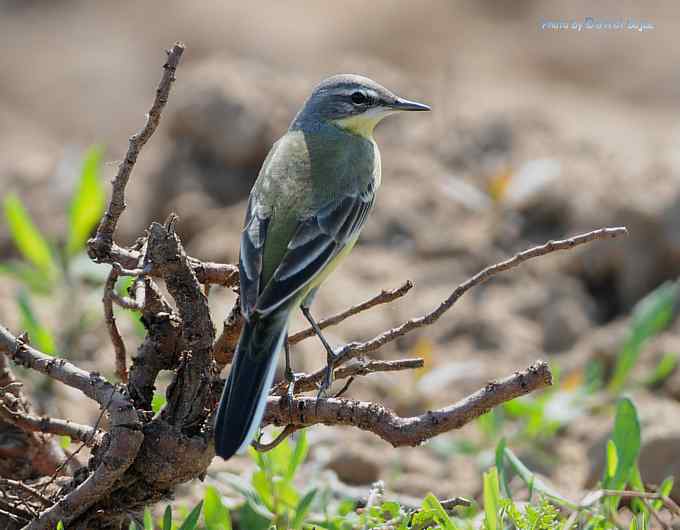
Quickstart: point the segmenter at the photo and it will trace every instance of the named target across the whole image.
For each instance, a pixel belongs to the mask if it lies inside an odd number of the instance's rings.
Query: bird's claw
[[[318,412],[318,405],[320,400],[326,397],[333,383],[334,379],[334,373],[335,361],[337,356],[333,352],[328,352],[327,360],[327,364],[324,371],[324,375],[322,380],[319,385],[319,389],[317,395],[316,408]]]
[[[293,414],[293,405],[295,385],[297,380],[297,378],[291,368],[287,368],[285,372],[285,378],[288,383],[287,392],[286,390],[285,398],[287,402],[289,416],[292,420]]]

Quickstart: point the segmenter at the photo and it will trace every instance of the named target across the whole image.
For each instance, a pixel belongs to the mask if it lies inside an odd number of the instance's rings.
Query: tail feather
[[[240,337],[230,373],[221,398],[215,428],[215,453],[225,459],[245,450],[254,438],[263,416],[268,394],[272,384],[277,362],[278,353],[282,348],[287,329],[288,321],[287,314],[278,313],[262,318],[254,322],[246,322]]]

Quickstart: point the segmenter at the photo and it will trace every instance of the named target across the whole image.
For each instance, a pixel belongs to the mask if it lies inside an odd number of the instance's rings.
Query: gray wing
[[[357,236],[365,222],[374,201],[374,191],[371,187],[363,192],[352,195],[345,195],[328,202],[313,215],[301,220],[289,244],[281,262],[266,285],[259,285],[259,278],[262,268],[262,256],[268,221],[258,216],[257,211],[253,212],[247,219],[242,238],[240,266],[241,271],[241,296],[243,313],[248,318],[254,311],[265,316],[292,299],[320,273],[325,267],[345,246]]]

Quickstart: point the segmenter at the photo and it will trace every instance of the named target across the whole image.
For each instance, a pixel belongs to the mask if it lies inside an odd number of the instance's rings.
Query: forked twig
[[[159,124],[162,111],[167,102],[172,84],[175,80],[175,73],[185,48],[184,44],[177,42],[167,53],[167,60],[163,67],[164,71],[157,89],[153,103],[148,113],[145,125],[138,133],[130,137],[128,149],[124,159],[120,164],[116,175],[113,180],[113,190],[111,199],[94,237],[88,243],[88,251],[91,258],[97,261],[105,261],[109,258],[113,243],[113,238],[119,218],[126,207],[125,196],[125,189],[132,171],[142,148],[153,134]],[[121,266],[126,267],[122,262]]]

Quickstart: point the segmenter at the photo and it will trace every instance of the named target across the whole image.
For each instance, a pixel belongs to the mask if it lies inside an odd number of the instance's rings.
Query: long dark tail
[[[288,325],[288,311],[281,311],[252,322],[246,322],[240,336],[230,373],[221,398],[215,429],[215,453],[226,460],[238,452],[245,450],[254,438],[263,416],[268,394],[272,384],[277,362],[278,353],[282,348]]]

